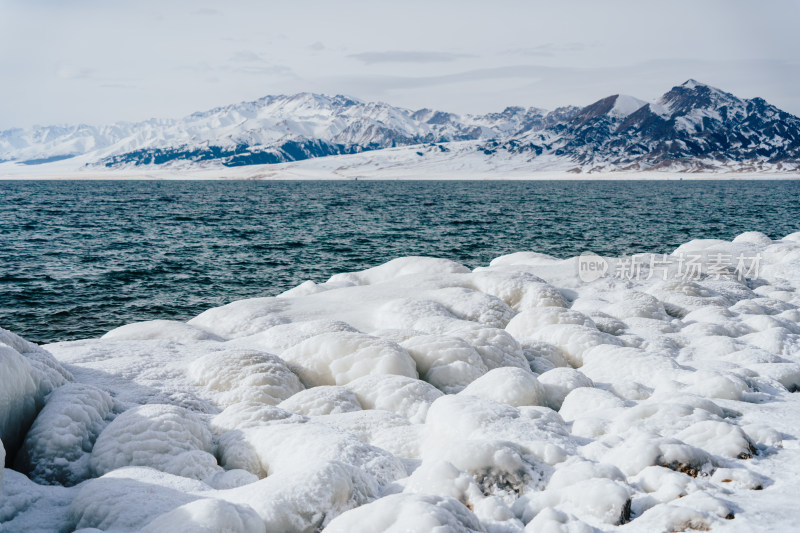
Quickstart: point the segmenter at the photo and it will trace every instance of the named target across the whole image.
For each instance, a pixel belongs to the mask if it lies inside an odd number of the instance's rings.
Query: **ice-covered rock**
[[[616,337],[599,331],[594,327],[576,324],[560,323],[538,330],[529,337],[533,340],[546,342],[558,346],[573,367],[578,368],[584,364],[584,354],[593,347],[604,345],[613,345],[620,346],[624,343]]]
[[[156,321],[122,326],[102,338],[55,344],[46,347],[74,373],[75,379],[45,350],[0,329],[0,437],[7,459],[39,482],[78,486],[39,485],[10,469],[1,478],[0,521],[4,530],[218,530],[241,531],[420,530],[511,532],[669,531],[733,526],[737,530],[789,530],[794,524],[791,496],[799,487],[792,443],[798,439],[800,372],[800,247],[793,235],[776,241],[763,234],[745,233],[733,241],[696,240],[667,255],[640,254],[643,276],[617,274],[627,258],[603,258],[610,265],[604,278],[585,283],[578,275],[578,259],[563,260],[531,252],[510,254],[472,272],[457,263],[429,258],[405,258],[362,272],[339,274],[326,283],[307,283],[278,297],[249,299],[210,310],[188,322]],[[743,276],[735,262],[739,254],[761,255],[761,271]],[[701,275],[680,277],[688,253],[699,260]],[[667,262],[666,273],[647,270],[649,260]]]
[[[743,431],[735,425],[723,421],[705,420],[694,424],[678,433],[675,438],[713,454],[725,457],[745,459],[755,455],[756,450]]]
[[[222,340],[219,336],[204,330],[179,321],[165,320],[154,320],[143,322],[133,323],[116,328],[103,335],[102,339],[115,340],[144,340],[161,339],[186,343],[206,340],[217,341]]]
[[[521,311],[532,309],[538,310],[549,307],[562,308],[568,306],[558,290],[530,272],[499,268],[498,258],[491,263],[494,268],[484,269],[476,269],[471,278],[472,285],[479,290],[501,299],[514,310]],[[506,256],[509,260],[511,256]]]
[[[582,521],[573,515],[558,510],[552,507],[545,507],[525,526],[525,533],[551,532],[554,533],[594,533],[596,530],[587,523]]]
[[[470,273],[469,269],[458,263],[445,259],[426,257],[403,257],[394,259],[376,267],[370,268],[360,272],[339,274],[333,275],[328,282],[345,282],[358,285],[371,285],[407,276],[411,277],[429,274],[438,275],[453,273]]]
[[[552,508],[575,515],[580,518],[600,524],[619,525],[630,521],[631,491],[624,483],[601,477],[585,479],[563,487],[525,495],[514,504],[514,511],[526,522],[531,520],[545,509]]]
[[[484,496],[473,476],[457,468],[451,463],[445,460],[438,460],[430,459],[425,461],[413,472],[404,485],[403,493],[429,494],[454,498],[468,506],[472,506]]]
[[[366,409],[380,409],[389,411],[402,416],[414,423],[424,423],[430,404],[444,393],[424,381],[404,376],[392,375],[369,375],[357,379],[348,383],[347,388],[354,392],[360,405]]]
[[[212,418],[209,424],[211,431],[217,436],[229,431],[240,430],[275,423],[301,423],[308,420],[305,416],[299,415],[277,406],[250,401],[233,404]]]
[[[152,404],[129,409],[114,419],[100,434],[93,447],[89,463],[93,474],[100,476],[125,466],[146,466],[171,474],[196,479],[204,479],[217,473],[220,469],[214,454],[214,446],[210,430],[201,419],[187,410],[176,406]]]
[[[488,369],[481,356],[470,343],[460,338],[446,335],[416,335],[400,343],[414,360],[421,378],[446,393],[456,393],[485,373]]]
[[[555,410],[560,410],[564,400],[571,391],[577,388],[594,386],[593,381],[580,371],[570,368],[554,368],[540,375],[537,379],[544,389],[546,405]]]
[[[221,460],[226,466],[247,469],[260,477],[270,476],[277,473],[293,471],[306,465],[311,461],[316,462],[335,461],[359,468],[374,478],[381,486],[405,476],[407,472],[401,461],[386,451],[367,444],[353,435],[332,429],[324,425],[315,423],[289,423],[255,427],[233,432],[230,441],[223,434],[219,444],[219,453]],[[251,458],[246,463],[229,461],[233,454],[249,453],[249,457],[256,457],[258,470],[254,471]],[[247,446],[249,452],[243,452],[242,446]]]
[[[189,369],[189,377],[196,383],[219,393],[216,400],[222,407],[245,401],[254,401],[274,405],[290,397],[304,388],[299,379],[278,356],[254,350],[234,349],[209,353],[191,362]]]
[[[287,349],[292,347],[309,338],[323,333],[344,332],[359,333],[356,329],[344,322],[324,319],[291,322],[278,324],[263,331],[252,335],[233,339],[227,343],[231,346],[262,350],[272,353],[280,353]]]
[[[207,491],[210,487],[199,481],[178,476],[143,467],[129,467],[117,469],[102,476],[83,483],[69,506],[69,513],[73,529],[94,528],[101,530],[128,531],[138,531],[155,518],[200,498],[197,494]]]
[[[363,505],[380,497],[379,489],[372,476],[356,467],[335,461],[309,464],[299,464],[290,471],[276,473],[255,483],[220,494],[227,500],[240,505],[248,505],[258,513],[268,531],[304,532],[321,530],[337,516],[349,510]]]
[[[361,410],[362,406],[353,391],[344,386],[319,386],[301,391],[280,403],[278,406],[289,411],[303,415],[314,416],[343,413]]]
[[[266,533],[266,526],[259,515],[249,506],[239,505],[216,498],[208,498],[192,501],[159,516],[139,531],[146,533],[157,533],[167,531],[174,533],[212,533],[224,531],[231,533]]]
[[[345,533],[382,531],[389,533],[424,533],[435,531],[482,532],[486,531],[473,513],[461,503],[452,498],[432,495],[406,494],[395,494],[380,499],[374,502],[344,513],[332,521],[326,530],[332,533],[340,532]]]
[[[545,405],[547,394],[544,387],[531,372],[515,367],[494,368],[468,385],[460,394],[476,396],[489,399],[516,407],[524,406]]]
[[[394,343],[364,334],[345,332],[324,333],[308,339],[285,351],[281,355],[284,360],[293,365],[304,384],[308,387],[324,385],[344,385],[360,377],[375,374],[392,374],[414,378],[418,377],[414,361],[405,349]]]
[[[351,434],[364,442],[382,449],[401,459],[415,461],[421,456],[421,438],[424,426],[420,424],[413,424],[406,418],[388,411],[380,410],[365,410],[356,412],[341,413],[316,417],[312,421],[340,431]]]
[[[0,439],[3,443],[9,460],[13,459],[27,432],[38,412],[44,405],[47,394],[74,378],[52,356],[49,352],[9,331],[0,328],[0,366],[3,370],[0,374]]]
[[[90,477],[89,458],[98,435],[114,416],[114,401],[107,393],[91,385],[71,383],[58,388],[49,395],[45,405],[34,421],[16,458],[15,465],[18,470],[25,473],[38,483],[72,486]]]

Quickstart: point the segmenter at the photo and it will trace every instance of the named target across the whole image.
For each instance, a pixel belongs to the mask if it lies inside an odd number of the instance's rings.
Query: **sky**
[[[426,107],[461,113],[484,113],[515,105],[552,109],[564,105],[586,105],[611,94],[627,94],[653,101],[673,86],[693,78],[747,98],[759,96],[793,114],[800,115],[800,59],[796,25],[800,17],[798,0],[675,0],[668,2],[617,0],[510,1],[434,0],[246,1],[0,0],[0,129],[68,123],[102,124],[158,118],[176,118],[195,112],[273,94],[308,92],[346,95],[416,109]]]

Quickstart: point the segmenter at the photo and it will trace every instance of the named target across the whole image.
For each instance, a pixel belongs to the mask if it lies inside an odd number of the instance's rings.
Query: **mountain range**
[[[557,169],[575,172],[596,172],[664,170],[681,172],[700,171],[797,172],[800,168],[800,119],[767,103],[762,98],[745,99],[690,79],[651,103],[626,95],[611,95],[585,107],[567,106],[550,111],[534,107],[508,107],[501,112],[481,115],[462,115],[431,109],[410,110],[378,102],[366,102],[344,96],[330,96],[308,93],[272,96],[197,113],[175,120],[159,119],[102,126],[77,125],[39,127],[0,131],[0,171],[22,166],[53,166],[89,169],[230,167],[282,163],[334,156],[362,155],[358,161],[380,167],[387,159],[386,151],[405,153],[407,158],[392,156],[393,163],[413,165],[437,160],[442,164],[463,157],[482,160],[501,170],[509,161],[518,169]]]

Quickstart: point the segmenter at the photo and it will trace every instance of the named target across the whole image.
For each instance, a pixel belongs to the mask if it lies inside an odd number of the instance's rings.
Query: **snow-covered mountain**
[[[365,102],[339,95],[332,97],[307,92],[289,96],[273,96],[193,114],[180,120],[152,120],[98,127],[84,125],[41,127],[25,130],[16,129],[0,132],[0,160],[14,161],[25,164],[36,164],[88,154],[94,155],[92,163],[108,166],[162,164],[176,161],[217,162],[227,166],[280,162],[432,142],[505,138],[525,130],[531,124],[538,124],[546,111],[516,107],[485,116],[463,116],[425,109],[415,112],[381,103]]]
[[[3,166],[38,165],[60,161],[82,167],[234,166],[281,163],[409,146],[423,147],[412,152],[423,159],[439,157],[450,150],[476,152],[488,160],[513,160],[515,165],[529,165],[531,170],[558,167],[575,171],[654,170],[800,170],[800,120],[758,98],[746,100],[690,79],[651,103],[623,95],[612,95],[583,108],[571,106],[549,111],[537,108],[508,107],[501,112],[482,115],[460,115],[431,109],[409,110],[378,102],[366,102],[340,95],[334,97],[309,93],[273,96],[193,114],[180,120],[153,120],[96,127],[87,125],[36,127],[29,130],[15,129],[0,132],[0,162]],[[379,166],[382,156],[376,153],[375,161]]]
[[[657,102],[649,103],[618,95],[602,99],[582,109],[573,116],[542,131],[530,131],[512,137],[490,147],[515,153],[554,154],[574,161],[578,170],[714,170],[719,168],[734,170],[795,170],[800,168],[800,119],[782,111],[759,98],[745,100],[692,79],[666,92]]]

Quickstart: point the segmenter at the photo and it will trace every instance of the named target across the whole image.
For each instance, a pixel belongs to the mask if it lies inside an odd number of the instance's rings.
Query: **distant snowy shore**
[[[670,253],[614,258],[586,255],[564,260],[534,252],[511,253],[473,270],[446,259],[406,257],[360,272],[336,274],[323,284],[308,281],[276,297],[242,300],[204,312],[187,323],[161,320],[124,325],[99,338],[37,346],[0,329],[0,452],[7,464],[0,481],[0,528],[4,531],[324,531],[339,532],[404,531],[566,532],[789,531],[800,518],[795,501],[800,482],[800,382],[800,231],[777,241],[751,231],[732,240],[693,240]]]
[[[753,171],[745,167],[738,170],[727,168],[716,172],[708,171],[688,172],[681,168],[646,171],[610,171],[576,172],[573,163],[564,159],[541,156],[532,161],[516,156],[487,158],[474,149],[474,142],[450,143],[451,151],[440,152],[428,146],[400,147],[356,154],[322,157],[287,163],[228,167],[217,164],[176,163],[169,165],[138,165],[109,169],[91,166],[76,170],[75,162],[71,160],[32,166],[0,163],[0,179],[23,180],[290,180],[581,180],[604,179],[629,180],[715,180],[800,179],[800,172]]]

